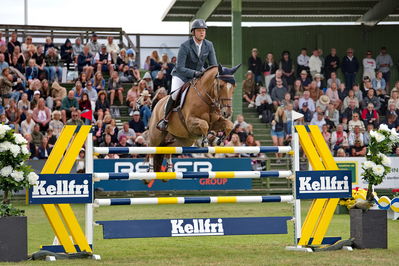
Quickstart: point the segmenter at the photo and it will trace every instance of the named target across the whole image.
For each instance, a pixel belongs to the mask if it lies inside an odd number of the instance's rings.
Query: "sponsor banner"
[[[292,219],[292,217],[284,216],[282,217],[264,217],[210,218],[174,219],[148,220],[130,220],[108,221],[97,221],[96,223],[101,224],[103,228],[104,239],[125,238],[171,237],[206,236],[241,235],[268,234],[287,234],[287,221]]]
[[[329,198],[347,198],[352,196],[352,176],[351,178],[352,172],[347,170],[338,170],[328,171],[296,171],[296,199],[306,199]]]
[[[211,179],[204,178],[200,179],[169,180],[167,183],[160,180],[152,180],[147,184],[140,180],[109,180],[97,182],[94,185],[96,189],[100,189],[104,191],[151,191],[174,190],[231,190],[252,189],[252,179]],[[227,158],[211,159],[198,158],[194,159],[173,159],[174,172],[198,172],[221,171],[252,171],[251,160],[247,158]],[[94,161],[94,172],[111,173],[147,172],[149,164],[142,159],[98,159]]]
[[[362,167],[362,163],[366,161],[365,157],[333,157],[337,164],[340,169],[345,169],[351,170],[356,173],[356,178],[353,178],[353,187],[368,188],[368,183],[362,179],[363,170]],[[373,187],[376,189],[394,189],[399,188],[399,157],[389,157],[391,160],[391,172],[384,178],[382,183]]]
[[[92,174],[39,174],[38,184],[29,189],[29,204],[51,204],[74,203],[93,203],[93,197]]]

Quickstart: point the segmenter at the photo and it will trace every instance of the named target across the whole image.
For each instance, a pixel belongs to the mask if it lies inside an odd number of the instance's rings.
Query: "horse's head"
[[[215,89],[215,93],[217,96],[217,101],[218,101],[221,114],[224,118],[229,118],[232,114],[233,110],[232,109],[232,103],[235,86],[236,88],[236,83],[234,78],[234,74],[241,64],[240,64],[232,68],[227,68],[220,65],[218,67],[218,75],[216,76],[215,83],[216,84]]]

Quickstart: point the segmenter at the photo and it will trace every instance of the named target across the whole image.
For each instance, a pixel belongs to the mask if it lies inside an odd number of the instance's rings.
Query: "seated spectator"
[[[374,107],[373,103],[369,103],[367,106],[367,108],[362,111],[362,115],[361,116],[365,125],[372,124],[375,126],[373,127],[377,127],[379,123],[379,117],[378,113],[374,108]]]
[[[281,102],[281,106],[285,107],[290,104],[293,105],[293,102],[291,98],[291,94],[288,92],[284,95],[284,99]]]
[[[107,39],[106,49],[107,53],[111,54],[112,61],[115,63],[117,59],[117,56],[120,51],[120,50],[117,44],[113,42],[113,38],[112,36],[108,36]]]
[[[111,76],[113,71],[113,66],[112,61],[111,54],[107,52],[107,49],[105,45],[103,44],[102,43],[100,51],[95,54],[94,59],[94,66],[97,72],[102,72],[109,73]]]
[[[393,116],[399,117],[399,109],[397,109],[395,103],[390,103],[388,107],[387,112],[386,111],[385,116],[389,115],[390,114],[395,115]]]
[[[344,100],[347,95],[348,97],[348,93],[349,87],[347,90],[345,83],[341,83],[338,89],[338,92],[340,100],[342,101]],[[353,88],[353,90],[355,90],[354,87],[357,85],[354,85]]]
[[[119,140],[122,135],[127,137],[127,141],[130,145],[134,145],[135,139],[136,139],[136,135],[133,129],[131,128],[129,128],[129,123],[124,121],[122,130],[119,131],[117,136]]]
[[[91,79],[89,78],[88,78],[85,72],[81,72],[83,73],[80,73],[78,78],[77,81],[81,82],[83,88],[87,87],[86,86],[87,81]]]
[[[359,141],[363,147],[364,138],[363,134],[362,134],[360,126],[355,126],[352,131],[349,132],[348,141],[350,147],[352,148],[355,144],[356,141]]]
[[[162,66],[161,61],[159,57],[158,53],[155,49],[151,54],[149,70],[150,70],[151,78],[154,80],[156,77],[157,73],[161,70]]]
[[[366,95],[368,91],[368,90],[373,89],[373,86],[371,81],[370,78],[366,77],[363,80],[363,84],[361,85],[363,85],[361,89],[364,95]]]
[[[32,118],[33,112],[33,111],[30,110],[26,112],[26,118],[25,120],[21,122],[21,131],[22,135],[31,134],[32,134],[33,131],[36,124]],[[39,129],[40,131],[40,126]]]
[[[399,94],[398,89],[394,88],[393,88],[391,92],[391,94],[390,98],[388,102],[388,106],[393,103],[395,107],[395,109],[399,109]]]
[[[153,81],[149,72],[146,72],[144,75],[142,80],[145,82],[146,86],[145,86],[150,93],[152,93],[154,89],[154,86]],[[141,81],[139,84],[140,85]]]
[[[128,66],[128,58],[126,54],[126,49],[122,48],[124,49],[121,49],[119,54],[115,62],[116,63],[115,65],[117,70],[121,72],[124,67],[124,66]]]
[[[394,115],[390,114],[386,116],[386,121],[383,123],[387,125],[389,129],[395,128],[393,129],[398,130],[399,124],[397,117]]]
[[[97,120],[93,130],[93,142],[97,145],[101,144],[100,145],[100,148],[102,143],[102,142],[106,140],[103,139],[104,136],[105,126],[102,120]],[[110,139],[110,143],[111,142],[111,138],[109,135]],[[106,146],[104,147],[109,147],[107,146]]]
[[[374,131],[374,126],[373,124],[369,124],[367,125],[367,129],[363,134],[364,140],[363,142],[365,146],[369,146],[368,145],[370,142],[370,133],[373,129]]]
[[[172,77],[171,73],[175,66],[176,65],[171,62],[170,61],[167,53],[163,53],[161,57],[162,68],[162,72],[164,72],[166,81],[167,81],[167,84],[165,88],[169,91],[170,91],[170,87],[172,79]],[[136,79],[139,80],[140,78],[140,77]],[[137,68],[136,70],[138,70]]]
[[[1,53],[0,54],[0,73],[4,68],[8,68],[9,66],[8,62],[5,61],[5,55]]]
[[[365,131],[365,126],[362,120],[360,120],[359,113],[353,113],[352,118],[353,119],[349,121],[348,126],[348,130],[351,132],[353,132],[355,127],[359,127],[361,133]]]
[[[137,104],[137,100],[139,97],[141,93],[138,85],[137,84],[133,84],[133,86],[128,90],[126,99],[126,103],[128,107],[129,115],[132,116],[134,111],[138,109]],[[145,83],[144,80],[143,83]]]
[[[151,111],[153,111],[157,103],[163,98],[167,96],[167,90],[164,88],[162,87],[158,89],[152,100]]]
[[[96,90],[94,89],[92,85],[92,81],[90,80],[89,80],[86,85],[86,88],[82,91],[87,94],[89,99],[91,103],[92,109],[94,109],[95,105],[96,102],[98,98],[98,94]]]
[[[80,118],[79,112],[75,110],[71,112],[71,117],[66,123],[66,125],[75,125],[80,126],[84,125],[83,121]]]
[[[272,113],[274,109],[273,106],[273,102],[271,97],[267,92],[266,87],[260,87],[259,92],[260,93],[256,96],[255,103],[259,117],[260,118],[262,118],[262,115],[265,110],[269,110],[271,114]]]
[[[39,90],[35,90],[33,94],[33,97],[31,101],[31,105],[32,111],[37,105],[40,98],[41,100],[41,94]]]
[[[16,102],[12,99],[11,98],[9,106],[6,110],[6,116],[8,120],[8,125],[12,128],[17,132],[19,131],[19,124],[21,120],[21,113],[19,109],[17,107]]]
[[[127,136],[123,135],[122,135],[117,139],[119,140],[117,145],[115,146],[120,147],[131,147],[132,145],[128,143],[127,138]],[[131,155],[127,153],[123,153],[125,154],[119,154],[119,157],[122,158],[127,158],[131,157]]]
[[[327,124],[325,124],[322,126],[322,130],[321,133],[326,143],[330,148],[331,145],[330,141],[331,139],[331,133],[329,132]]]
[[[18,101],[17,107],[18,109],[21,113],[21,121],[25,120],[26,119],[26,115],[27,111],[31,110],[31,104],[29,100],[28,101],[28,96],[25,92],[21,97],[21,100]]]
[[[344,148],[342,149],[346,150],[349,148],[348,137],[347,133],[342,129],[344,129],[342,124],[339,124],[336,129],[336,131],[333,131],[331,135],[331,148],[333,152],[337,151],[340,148]]]
[[[356,108],[356,101],[354,100],[350,100],[349,102],[349,106],[346,108],[342,114],[342,122],[346,124],[347,124],[349,120],[352,120],[352,117],[354,113],[356,113],[360,114],[361,112],[362,111],[358,108]]]
[[[310,94],[310,98],[312,98],[314,102],[315,102],[319,99],[322,94],[323,96],[323,91],[321,89],[317,88],[317,85],[315,81],[312,81],[309,85],[309,89],[308,89]]]
[[[118,74],[118,72],[114,71],[111,76],[108,82],[108,91],[110,95],[110,105],[112,106],[114,103],[115,94],[117,94],[119,99],[120,104],[123,105],[123,90],[124,90],[121,84]]]
[[[239,125],[244,131],[247,131],[247,129],[249,125],[246,121],[245,123],[244,116],[240,114],[238,116],[237,114],[236,120],[237,121],[235,121],[233,126]]]
[[[104,140],[104,135],[110,135],[111,137],[112,142],[117,144],[118,142],[118,133],[116,129],[115,131],[115,126],[114,128],[111,124],[107,124],[105,127],[105,129],[103,134],[103,138]]]
[[[145,127],[143,121],[141,121],[140,116],[140,112],[138,111],[134,111],[133,113],[132,120],[129,121],[129,127],[133,129],[135,132],[137,136],[139,136],[145,131]]]
[[[79,109],[79,105],[77,100],[75,99],[75,95],[73,90],[70,90],[67,95],[67,96],[62,99],[62,108],[61,106],[62,120],[65,124],[67,120],[67,119],[71,117],[71,113],[74,111],[76,111]]]
[[[46,78],[47,72],[45,69],[46,64],[45,61],[45,56],[42,45],[38,45],[36,52],[32,56],[32,57],[30,58],[35,60],[36,67],[37,65],[39,78],[41,80],[45,78]]]
[[[40,126],[37,124],[36,123],[31,134],[32,138],[32,142],[37,148],[41,145],[43,137],[44,137],[40,130]]]
[[[81,112],[82,113],[89,112],[93,111],[92,110],[91,102],[87,93],[83,93],[81,98],[79,101],[79,109]],[[84,124],[86,125],[90,125],[92,119],[84,118]]]
[[[355,95],[354,91],[353,90],[349,90],[348,92],[348,96],[345,97],[342,104],[341,111],[344,112],[347,107],[348,109],[349,103],[350,101],[354,101],[355,105],[355,108],[359,108],[359,103],[358,99]]]
[[[59,137],[60,134],[64,126],[64,125],[61,120],[61,112],[56,110],[57,111],[53,111],[52,115],[52,119],[49,124],[49,129],[50,127],[53,131],[53,135],[57,137]]]
[[[105,134],[104,137],[104,141],[100,143],[100,145],[98,146],[103,147],[113,147],[117,144],[112,142],[112,138],[109,134]]]
[[[300,81],[302,86],[304,89],[305,90],[309,89],[309,86],[312,81],[308,76],[308,72],[306,70],[302,70],[300,73],[300,76],[298,80]]]
[[[295,80],[292,92],[292,96],[294,100],[294,106],[295,110],[298,110],[299,98],[303,96],[304,88],[302,86],[300,81],[299,80]]]
[[[361,157],[365,156],[367,151],[367,147],[366,146],[362,144],[360,140],[355,140],[354,146],[351,149],[351,156],[356,157]]]
[[[32,159],[37,160],[38,158],[38,149],[32,142],[32,138],[31,134],[27,134],[23,135],[27,142],[27,147],[30,153],[30,155],[29,159]]]
[[[14,51],[11,55],[12,63],[9,65],[17,69],[22,73],[24,73],[25,63],[26,61],[25,57],[21,51],[20,47],[18,46],[17,45],[14,49]]]
[[[89,50],[91,54],[95,55],[96,53],[100,51],[100,45],[98,41],[98,37],[96,33],[93,33],[91,40],[88,42],[87,46],[88,46],[90,50]]]
[[[140,115],[144,124],[145,127],[147,127],[149,120],[150,119],[152,114],[151,109],[152,102],[151,101],[151,94],[146,90],[144,90],[141,94],[139,99],[137,100],[138,108],[140,112]]]
[[[316,83],[316,87],[323,90],[324,88],[325,90],[326,85],[324,81],[324,77],[320,74],[315,74],[313,81],[317,82]]]
[[[378,89],[377,91],[376,89],[376,96],[377,98],[380,102],[380,109],[377,111],[382,114],[386,113],[386,112],[388,105],[389,97],[382,89]]]
[[[83,88],[82,84],[79,80],[77,81],[76,81],[75,85],[72,89],[73,93],[74,91],[74,96],[77,101],[79,101],[81,98],[83,94]]]
[[[48,142],[48,138],[47,137],[43,137],[40,145],[38,149],[38,158],[41,159],[48,159],[49,156],[52,149],[51,148]]]
[[[340,116],[339,115],[339,111],[335,109],[335,108],[334,104],[330,103],[325,113],[325,118],[326,122],[329,126],[330,129],[334,128],[339,124],[339,120]]]
[[[334,104],[334,105],[336,109],[340,109],[341,103],[342,103],[339,96],[337,84],[336,83],[332,83],[330,88],[327,89],[325,95],[327,95],[329,98],[331,103]]]
[[[14,78],[10,73],[9,68],[4,68],[2,72],[2,76],[0,78],[0,96],[3,101],[3,103],[2,101],[3,106],[7,106],[9,104],[9,100],[11,97],[12,89]]]
[[[25,76],[28,82],[29,85],[34,79],[38,79],[39,77],[39,70],[36,66],[35,60],[34,59],[30,59],[28,62],[28,65],[25,70]]]
[[[241,142],[239,136],[237,134],[233,133],[231,136],[231,140],[228,142],[227,142],[225,146],[234,147],[236,147],[241,146]],[[231,154],[226,154],[226,157],[231,157],[229,158],[236,157],[240,157],[240,154],[238,153],[234,153],[236,154],[229,153]]]
[[[322,112],[325,112],[326,111],[328,106],[330,103],[330,98],[326,95],[321,95],[319,99],[316,102],[316,110],[318,106],[320,108]]]
[[[54,100],[51,94],[51,88],[50,88],[48,80],[44,79],[43,79],[41,83],[42,83],[42,96],[46,101],[46,105],[50,110],[53,109],[54,104]]]
[[[40,130],[43,132],[44,132],[48,129],[50,120],[51,120],[51,114],[50,110],[45,104],[45,100],[42,98],[40,98],[36,107],[36,108],[33,109],[33,120],[40,126]]]
[[[310,92],[308,91],[304,91],[303,96],[300,98],[299,99],[298,108],[301,109],[304,103],[307,103],[307,108],[311,111],[309,112],[314,112],[315,110],[315,104],[312,98],[310,98]]]
[[[44,53],[47,54],[48,54],[48,50],[51,48],[54,48],[55,50],[55,46],[51,37],[46,37],[45,42],[44,49]]]
[[[79,54],[77,61],[78,69],[79,73],[85,72],[87,77],[91,77],[94,68],[93,68],[92,64],[93,56],[90,52],[90,49],[88,45],[87,45],[83,47],[83,52]]]
[[[277,79],[276,82],[276,86],[272,89],[271,98],[272,98],[274,107],[276,108],[280,106],[282,101],[283,101],[286,93],[288,93],[288,89],[283,84],[283,80],[281,79]]]
[[[103,90],[105,90],[105,80],[101,72],[96,72],[92,80],[92,84],[96,91],[99,92]]]
[[[339,148],[336,153],[336,157],[347,157],[345,150],[343,148]]]
[[[379,70],[376,74],[376,76],[373,80],[372,78],[372,88],[376,90],[381,89],[385,91],[386,87],[386,82],[384,78],[383,77],[383,73],[380,71]]]
[[[136,60],[135,55],[132,49],[128,49],[127,52],[127,57],[128,65],[130,70],[133,74],[134,80],[138,81],[139,80],[141,79],[141,73],[140,75],[139,65],[137,61]],[[172,65],[168,64],[169,66],[168,65],[169,69],[171,67],[172,69],[170,70],[171,72],[173,68],[174,67],[173,63]]]
[[[370,103],[373,104],[373,108],[378,111],[380,108],[381,104],[379,98],[375,96],[375,92],[374,89],[369,89],[367,93],[367,95],[363,100],[362,105],[363,109],[366,109]]]
[[[341,82],[339,78],[337,78],[337,76],[336,72],[333,72],[332,71],[331,76],[327,81],[327,88],[329,88],[332,86],[332,82],[333,84],[334,82],[339,89]]]
[[[153,80],[154,90],[155,91],[160,88],[163,87],[167,87],[167,81],[165,76],[163,72],[161,71],[160,70],[157,74],[156,78]]]
[[[271,134],[274,147],[275,146],[283,146],[284,144],[284,140],[286,136],[286,126],[287,120],[285,112],[283,107],[278,107],[275,114],[273,121],[271,123],[272,127],[271,130]],[[276,153],[276,158],[281,158],[284,154]]]
[[[65,42],[61,47],[61,49],[60,56],[61,54],[61,59],[67,66],[67,70],[70,70],[70,64],[75,61],[74,60],[73,53],[73,49],[71,41],[67,38]]]
[[[308,102],[304,102],[302,105],[301,110],[300,108],[299,113],[303,114],[305,116],[299,120],[303,124],[307,125],[311,122],[312,118],[312,113],[308,107]]]
[[[286,82],[283,78],[283,71],[279,69],[280,70],[276,70],[275,76],[271,79],[268,88],[268,90],[270,94],[272,93],[274,88],[275,88],[277,84],[277,80],[282,80],[282,83],[285,88],[288,88],[288,86]]]
[[[78,60],[78,56],[83,52],[83,45],[81,43],[81,39],[82,38],[78,37],[75,39],[75,43],[72,47],[73,51],[73,58],[75,63],[77,64]]]
[[[134,81],[133,74],[127,65],[125,65],[122,70],[119,74],[120,81],[123,83],[132,83]]]
[[[311,119],[310,125],[316,125],[318,126],[320,131],[322,130],[322,127],[325,123],[326,125],[326,122],[324,118],[324,113],[322,112],[317,112],[317,116],[315,117],[313,117],[312,121]]]
[[[58,82],[61,82],[62,78],[62,69],[59,64],[59,58],[55,48],[49,48],[49,49],[46,56],[45,55],[45,60],[46,64],[45,69],[47,73],[48,80],[51,82],[55,81],[57,77]]]
[[[104,91],[100,91],[98,94],[98,98],[95,105],[95,116],[97,116],[97,120],[103,120],[103,117],[106,115],[110,115],[110,105],[107,99],[107,96],[105,92]]]

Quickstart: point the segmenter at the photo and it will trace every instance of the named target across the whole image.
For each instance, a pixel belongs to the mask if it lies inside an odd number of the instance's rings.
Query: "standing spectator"
[[[271,133],[273,144],[275,146],[283,146],[285,137],[287,119],[283,107],[278,107],[273,120],[271,123],[272,126]],[[280,153],[276,153],[276,158],[280,158],[284,155]]]
[[[316,74],[321,74],[322,62],[319,57],[319,53],[317,49],[315,49],[314,51],[313,49],[312,55],[309,60],[309,68],[311,76],[314,78]]]
[[[367,77],[371,80],[375,78],[375,76],[376,62],[374,58],[372,58],[372,53],[369,49],[366,53],[366,57],[364,58],[362,62],[363,64],[363,78]]]
[[[255,78],[255,82],[259,84],[263,84],[262,79],[262,61],[260,57],[258,57],[258,52],[257,48],[253,48],[251,52],[251,55],[248,60],[248,70],[251,70],[253,74],[254,72]]]
[[[275,75],[275,72],[279,69],[279,65],[275,62],[274,57],[272,53],[267,53],[265,60],[265,61],[263,64],[263,73],[265,80],[265,87],[268,88],[270,81]]]
[[[164,72],[167,85],[165,88],[169,91],[171,86],[172,77],[171,73],[175,66],[174,64],[170,62],[167,54],[165,53],[163,53],[161,58],[162,68],[162,72]],[[138,80],[140,79],[140,75],[137,76],[135,73],[135,77],[137,81]],[[137,68],[135,68],[135,72],[137,71],[139,75],[139,72]]]
[[[47,75],[50,82],[56,81],[55,80],[56,76],[59,83],[60,81],[61,83],[62,75],[62,69],[59,65],[59,58],[56,52],[55,48],[49,48],[47,55],[45,56],[45,60],[46,64],[45,69],[47,71]]]
[[[354,56],[352,48],[348,48],[347,51],[347,55],[343,58],[341,68],[342,66],[342,71],[345,77],[345,82],[346,88],[351,88],[356,81],[356,75],[359,69],[359,63],[356,57]]]
[[[11,38],[7,45],[7,47],[8,53],[13,54],[15,47],[19,46],[20,47],[21,47],[21,43],[17,40],[17,32],[15,31],[11,33]]]
[[[331,73],[335,72],[336,73],[340,65],[340,60],[336,52],[336,48],[331,48],[330,53],[325,59],[325,79],[327,79],[331,78]],[[339,87],[339,84],[338,85]]]
[[[100,44],[98,42],[98,37],[96,33],[93,33],[91,40],[87,45],[89,49],[89,52],[93,55],[94,55],[100,51]]]
[[[43,132],[47,130],[49,126],[49,123],[51,119],[51,113],[49,108],[45,106],[45,100],[42,98],[40,98],[36,107],[36,108],[33,109],[33,120],[40,126],[40,130]]]
[[[300,53],[297,58],[297,67],[298,65],[297,71],[298,77],[300,73],[302,73],[303,70],[305,70],[306,74],[309,70],[309,59],[310,59],[308,55],[307,54],[307,50],[306,48],[302,48]]]
[[[249,104],[247,108],[251,108],[255,107],[255,98],[256,94],[255,89],[255,82],[254,75],[251,70],[248,70],[247,74],[246,72],[246,77],[244,81],[243,82],[242,89],[243,87],[243,99]]]
[[[77,59],[79,55],[83,52],[83,45],[81,43],[81,38],[79,37],[78,36],[75,40],[75,45],[74,43],[72,47],[73,51],[72,55],[75,63],[77,64]]]
[[[73,90],[70,90],[67,95],[67,96],[62,99],[62,108],[61,106],[62,118],[63,122],[66,123],[67,119],[71,117],[71,113],[79,109],[79,105],[77,100],[75,99]]]
[[[129,121],[129,127],[133,129],[135,132],[137,136],[139,136],[145,131],[145,127],[143,121],[141,121],[140,117],[140,113],[139,111],[135,111],[134,110],[132,119],[133,120]]]
[[[393,65],[392,57],[387,53],[387,48],[385,47],[381,47],[380,53],[377,57],[376,59],[376,63],[378,71],[381,71],[384,79],[386,82],[387,86],[386,86],[388,90],[390,87],[390,69]]]
[[[284,51],[282,54],[282,57],[280,62],[279,67],[282,71],[282,78],[287,86],[287,89],[291,91],[295,80],[294,75],[295,70],[294,69],[294,65],[292,60],[288,51]]]
[[[113,38],[112,36],[108,36],[107,38],[107,42],[106,46],[107,54],[108,52],[111,56],[113,62],[116,63],[117,57],[120,50],[117,44],[113,42]]]
[[[52,119],[49,124],[49,129],[50,127],[53,131],[53,135],[57,137],[59,137],[60,134],[64,126],[64,125],[61,121],[61,112],[56,110],[57,111],[53,111],[52,115]]]
[[[115,94],[117,94],[119,99],[120,104],[123,105],[123,90],[124,90],[121,84],[118,74],[118,72],[114,71],[111,76],[111,77],[108,82],[108,89],[110,96],[110,105],[112,106],[114,103]]]
[[[68,39],[67,38],[65,42],[61,47],[61,60],[65,63],[67,64],[67,70],[70,70],[70,65],[73,61],[73,49],[71,41]]]
[[[93,68],[94,69],[92,65],[93,56],[90,52],[90,47],[87,45],[83,47],[83,52],[79,54],[77,61],[79,74],[80,73],[85,72],[87,77],[89,77],[90,78],[93,72]]]

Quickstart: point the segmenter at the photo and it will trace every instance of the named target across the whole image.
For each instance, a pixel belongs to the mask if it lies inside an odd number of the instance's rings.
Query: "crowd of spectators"
[[[292,123],[291,109],[301,113],[304,117],[294,123],[309,125],[317,125],[320,129],[333,154],[337,156],[364,156],[370,137],[370,131],[384,123],[390,128],[399,129],[399,80],[391,88],[390,77],[393,61],[386,48],[382,46],[375,60],[372,51],[367,51],[362,60],[356,58],[354,49],[348,48],[345,56],[339,57],[335,48],[331,48],[330,54],[324,57],[321,49],[312,50],[310,57],[306,48],[302,48],[295,61],[291,56],[289,51],[283,51],[280,60],[275,59],[273,53],[267,53],[264,62],[258,55],[258,50],[254,48],[248,60],[248,71],[243,82],[243,101],[248,104],[248,108],[256,108],[260,119],[264,122],[272,125],[271,133],[274,145],[281,145],[290,139]]]

